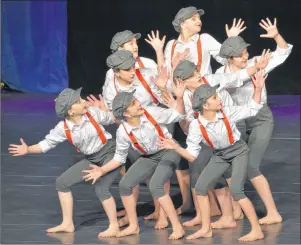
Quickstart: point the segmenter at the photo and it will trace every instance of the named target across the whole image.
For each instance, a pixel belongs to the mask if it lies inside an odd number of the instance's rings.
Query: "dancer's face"
[[[212,111],[217,111],[221,109],[222,108],[222,104],[221,100],[217,95],[215,92],[211,97],[208,98],[206,102],[203,106],[203,110]]]
[[[126,70],[119,70],[119,72],[117,74],[118,78],[119,78],[128,83],[132,83],[134,79],[135,75],[135,66],[133,65],[132,67]]]
[[[135,98],[133,98],[133,99],[129,105],[124,113],[124,116],[127,118],[140,117],[144,112],[142,106],[141,108],[141,103]]]
[[[132,52],[132,53],[135,59],[136,58],[138,57],[138,46],[136,38],[133,38],[132,40],[128,42],[123,44],[119,49],[122,50],[126,50]]]
[[[248,62],[249,54],[246,48],[242,51],[242,52],[240,56],[232,57],[229,59],[230,64],[231,64],[240,69],[243,69],[247,67]]]
[[[201,31],[202,23],[200,17],[200,16],[197,12],[196,14],[191,17],[192,18],[187,19],[181,24],[181,28],[182,30],[186,30],[191,33],[197,33]]]
[[[200,86],[200,81],[201,77],[200,73],[197,72],[197,70],[195,70],[191,77],[190,77],[185,80],[184,79],[184,84],[186,87],[187,88],[191,90],[194,90]]]
[[[80,97],[77,101],[73,104],[68,112],[68,115],[71,116],[83,115],[84,114],[87,112],[87,105],[85,100]]]

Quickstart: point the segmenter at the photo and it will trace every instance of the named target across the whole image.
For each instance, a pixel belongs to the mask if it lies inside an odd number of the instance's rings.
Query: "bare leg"
[[[233,211],[234,219],[236,220],[240,220],[244,218],[244,215],[242,211],[241,207],[236,200],[235,202],[231,196],[232,201]],[[231,178],[227,179],[226,180],[228,184],[229,187],[231,184]]]
[[[138,221],[136,210],[136,203],[135,196],[132,194],[128,196],[122,196],[122,201],[129,219],[129,226],[125,229],[121,231],[117,234],[117,237],[139,234],[140,231]]]
[[[199,206],[203,208],[201,208],[202,226],[201,229],[194,233],[190,235],[185,239],[190,240],[196,239],[202,237],[212,237],[212,233],[210,215],[210,206],[209,199],[208,195],[204,196],[202,195],[198,195],[197,198]]]
[[[217,221],[212,223],[212,225],[211,225],[213,229],[217,229],[232,228],[236,227],[236,223],[233,216],[232,199],[228,186],[224,188],[214,190],[216,194],[218,199],[221,206],[222,211],[222,215]]]
[[[117,220],[116,204],[114,198],[112,197],[108,199],[103,201],[102,204],[105,211],[108,217],[109,221],[109,227],[106,231],[98,233],[98,237],[112,237],[116,236],[119,231],[119,226]]]
[[[173,231],[171,235],[169,237],[170,240],[176,240],[181,238],[185,235],[185,231],[184,231],[182,226],[180,222],[175,209],[172,201],[169,195],[170,194],[167,194],[159,198],[158,199],[158,200],[161,206],[164,210],[168,217],[171,223]]]
[[[185,227],[191,227],[201,224],[201,213],[198,202],[196,193],[195,188],[193,188],[191,189],[194,202],[196,212],[196,216],[191,220],[184,222],[183,225]]]
[[[153,213],[149,215],[144,217],[144,220],[157,220],[159,218],[160,206],[160,205],[157,199],[153,197],[152,197],[154,205],[155,208]],[[149,185],[150,179],[151,178],[147,178],[146,181],[145,181],[147,185]]]
[[[58,192],[62,213],[63,219],[62,223],[58,226],[51,228],[47,229],[46,231],[50,233],[55,232],[74,232],[75,228],[74,229],[73,216],[73,200],[72,193],[70,192]]]
[[[209,190],[208,193],[209,201],[210,203],[211,217],[216,216],[222,215],[221,214],[221,213],[216,200],[214,195],[214,191],[213,190]]]
[[[269,184],[266,178],[262,175],[260,175],[250,180],[261,198],[263,201],[267,211],[267,215],[261,219],[259,221],[260,224],[271,224],[280,223],[282,222],[282,218],[277,209],[274,201],[273,198]]]
[[[248,242],[263,239],[264,237],[264,235],[259,224],[257,216],[253,205],[249,199],[247,198],[242,198],[244,199],[240,199],[238,202],[241,207],[246,215],[251,225],[251,231],[246,235],[238,239],[239,241]]]
[[[181,192],[183,202],[181,206],[177,209],[177,214],[180,215],[188,211],[191,207],[192,203],[190,191],[190,175],[188,170],[176,170],[177,179],[178,181]]]
[[[159,213],[159,217],[154,227],[156,229],[163,229],[167,227],[168,227],[168,220],[163,208],[160,205],[158,200],[156,198],[156,200],[159,205],[160,209]],[[168,180],[164,185],[164,187],[165,193],[169,194],[170,190],[170,180]]]

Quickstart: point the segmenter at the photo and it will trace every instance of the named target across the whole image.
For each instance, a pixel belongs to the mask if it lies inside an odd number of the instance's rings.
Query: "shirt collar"
[[[204,127],[208,126],[206,125],[210,123],[216,122],[220,119],[222,119],[224,117],[222,113],[219,111],[216,113],[216,117],[215,121],[209,121],[206,119],[200,114],[199,115],[198,119]]]
[[[140,128],[142,124],[148,121],[148,120],[144,114],[140,117],[140,125],[137,126],[133,126],[129,125],[126,121],[123,121],[123,124],[127,132],[128,133],[129,133],[135,129],[138,128]]]
[[[188,42],[192,42],[196,43],[199,37],[199,34],[198,33],[194,34],[191,38],[189,38]],[[178,42],[183,44],[188,43],[183,41],[182,42],[181,36],[180,34],[177,40]]]

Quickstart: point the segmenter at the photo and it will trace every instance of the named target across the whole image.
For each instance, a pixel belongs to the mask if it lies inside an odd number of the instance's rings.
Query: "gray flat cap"
[[[199,13],[200,17],[202,15],[204,15],[205,11],[202,9],[196,9],[196,7],[190,6],[189,7],[183,8],[178,11],[172,23],[172,24],[177,32],[180,32],[180,27],[181,23],[187,19],[191,18],[194,14]]]
[[[68,88],[66,88],[59,94],[55,101],[55,110],[58,117],[66,117],[68,111],[71,107],[80,97],[82,88],[75,90]]]
[[[182,79],[183,80],[187,79],[187,78],[191,77],[196,69],[196,65],[194,63],[187,60],[183,60],[178,64],[173,72],[173,78],[174,80],[178,78]]]
[[[115,97],[113,100],[112,106],[112,110],[114,117],[121,120],[124,119],[123,112],[124,114],[124,112],[132,101],[136,90],[131,91],[133,92],[119,92]]]
[[[246,43],[242,37],[238,36],[233,36],[235,37],[230,37],[225,40],[222,45],[220,49],[219,56],[223,57],[224,58],[229,58],[235,56],[241,56],[242,51],[249,46],[251,45],[247,43]]]
[[[114,35],[111,42],[110,49],[113,51],[119,50],[117,49],[123,44],[130,41],[134,38],[138,39],[142,36],[141,35],[140,33],[135,33],[135,34],[128,30],[124,30],[126,31],[119,32]]]
[[[192,103],[192,107],[194,111],[201,111],[203,108],[203,104],[205,104],[207,99],[213,95],[216,91],[219,85],[212,87],[211,86],[206,84],[203,84],[200,86],[194,91],[193,96]]]
[[[136,61],[131,52],[126,50],[119,50],[109,56],[106,61],[107,65],[111,68],[116,69],[116,68],[124,70],[128,69],[135,65]]]

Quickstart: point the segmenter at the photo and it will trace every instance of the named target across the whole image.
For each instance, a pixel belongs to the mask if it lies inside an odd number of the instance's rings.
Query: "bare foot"
[[[280,223],[282,222],[282,218],[280,214],[278,213],[270,215],[269,214],[266,216],[260,219],[259,220],[259,224],[264,224],[268,225],[273,224]]]
[[[233,215],[235,220],[242,220],[244,218],[244,214],[242,210],[238,210],[235,212],[234,210]]]
[[[181,215],[190,210],[191,208],[191,204],[189,203],[190,204],[185,204],[181,205],[177,210],[176,209],[177,215]]]
[[[118,224],[120,228],[129,224],[129,220],[127,215],[122,218],[118,220]]]
[[[211,224],[212,229],[222,229],[231,228],[235,228],[237,224],[236,223],[234,219],[233,218],[229,218],[222,216],[218,220],[212,223]]]
[[[119,227],[117,223],[116,225],[110,225],[107,230],[104,231],[99,233],[98,236],[98,238],[104,238],[115,237],[119,231]]]
[[[186,237],[187,240],[191,240],[196,239],[203,237],[203,238],[212,237],[212,229],[201,229],[196,232]]]
[[[117,217],[121,217],[126,215],[126,213],[125,209],[123,210],[121,210],[117,212]]]
[[[74,241],[75,233],[73,232],[69,233],[47,233],[47,236],[53,238],[57,239],[59,240],[61,244],[74,244]]]
[[[180,226],[174,229],[173,230],[172,234],[170,235],[168,239],[171,240],[177,240],[185,236],[185,232],[182,227],[183,226]]]
[[[161,215],[157,221],[154,227],[156,229],[161,230],[159,229],[163,229],[167,227],[168,227],[168,220],[166,216],[165,215]]]
[[[46,232],[50,233],[59,232],[74,232],[75,229],[73,223],[71,224],[66,225],[64,224],[58,225],[58,226],[47,229]]]
[[[159,211],[154,211],[153,213],[149,215],[144,217],[144,220],[157,220],[159,217]]]
[[[262,239],[264,238],[264,235],[262,231],[260,230],[251,230],[251,232],[244,236],[238,239],[241,242],[249,242]]]
[[[138,224],[136,225],[131,225],[129,226],[125,229],[117,233],[116,237],[121,237],[126,236],[139,234],[140,230]]]
[[[184,222],[183,225],[185,227],[192,227],[198,225],[202,224],[201,223],[201,216],[196,216],[196,217],[189,221]]]

